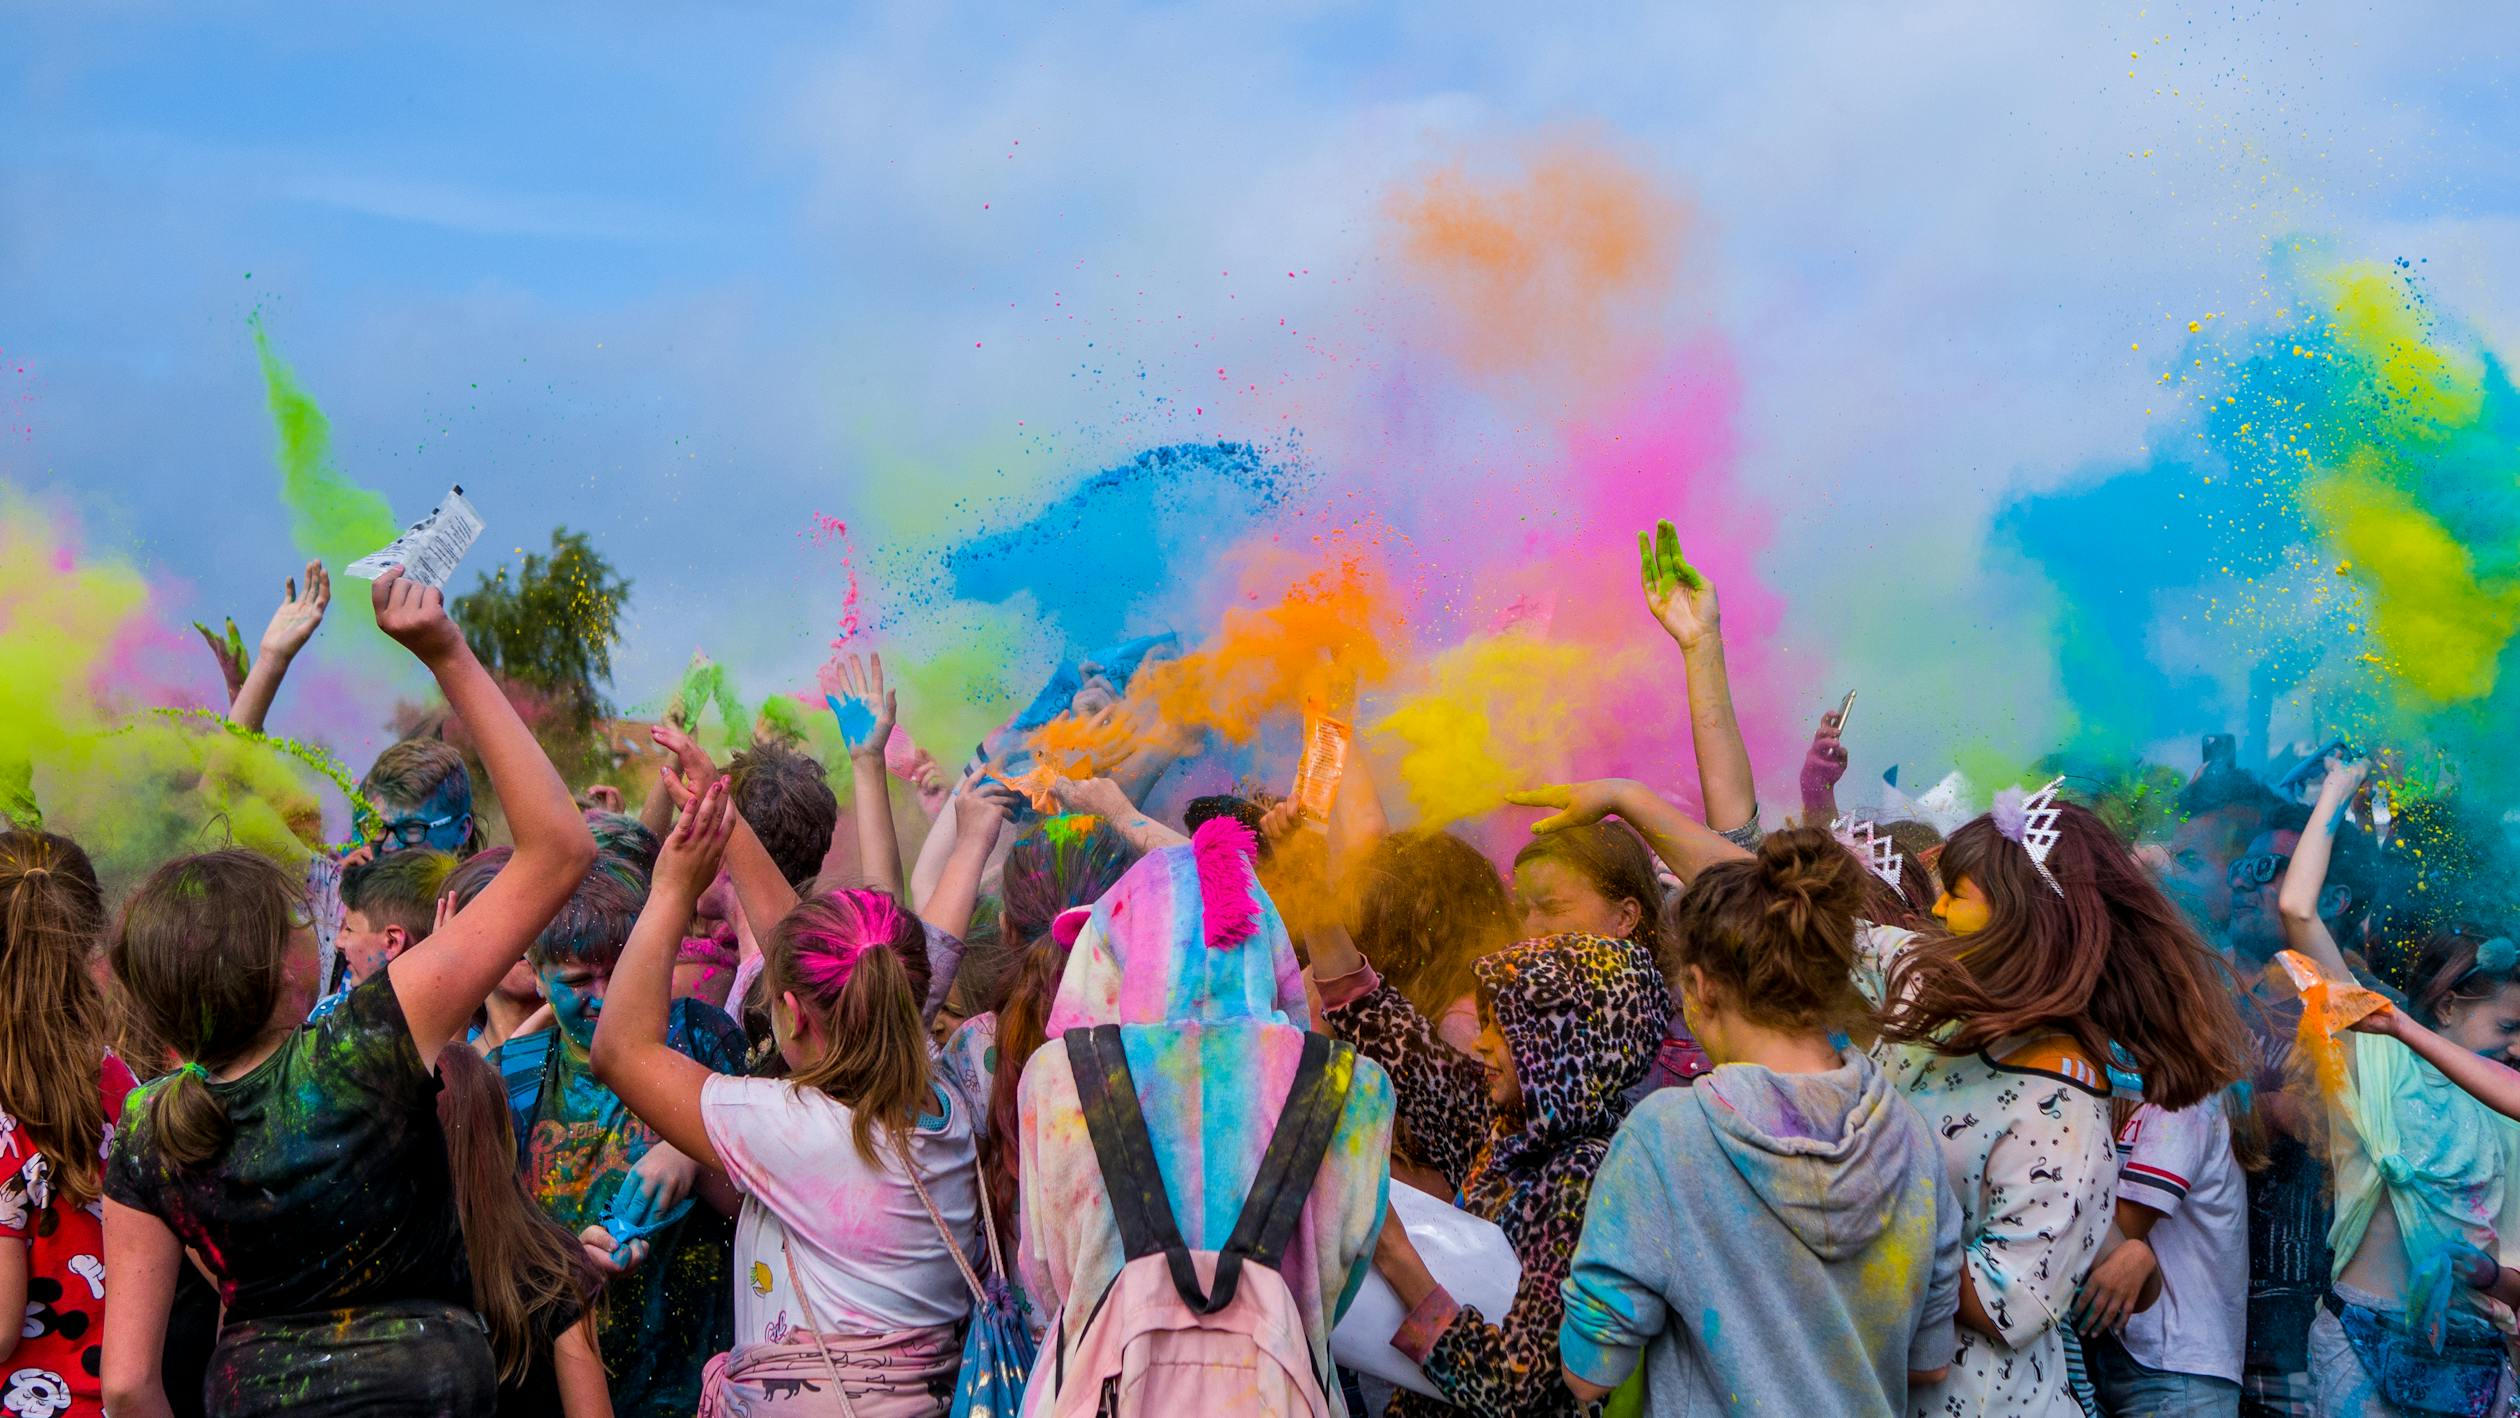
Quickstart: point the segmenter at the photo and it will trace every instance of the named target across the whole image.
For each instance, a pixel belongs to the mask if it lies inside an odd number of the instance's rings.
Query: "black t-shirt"
[[[502,1380],[498,1392],[497,1418],[545,1418],[563,1412],[564,1406],[558,1382],[554,1349],[558,1339],[584,1316],[584,1308],[573,1304],[544,1311],[534,1318],[533,1354],[525,1374],[514,1380]]]
[[[350,990],[338,1010],[297,1030],[272,1056],[240,1079],[209,1084],[228,1112],[232,1132],[222,1150],[199,1167],[178,1167],[159,1148],[153,1114],[174,1076],[132,1093],[111,1147],[104,1190],[117,1203],[156,1215],[211,1268],[230,1323],[406,1301],[432,1300],[469,1312],[473,1294],[435,1100],[440,1084],[421,1062],[387,971]]]

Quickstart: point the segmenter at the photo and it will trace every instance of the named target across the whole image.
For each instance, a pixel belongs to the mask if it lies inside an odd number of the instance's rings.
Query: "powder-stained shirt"
[[[618,1414],[688,1415],[697,1407],[700,1370],[711,1356],[729,1347],[732,1338],[731,1221],[700,1202],[679,1220],[649,1236],[650,1256],[640,1268],[607,1283],[598,1337]],[[519,1115],[526,1187],[550,1216],[573,1233],[603,1222],[631,1170],[660,1140],[551,1030],[510,1042],[492,1055],[493,1065],[504,1064],[509,1050],[528,1046],[547,1051],[539,1085]],[[669,1011],[668,1043],[718,1074],[741,1074],[745,1049],[742,1031],[722,1011],[697,999],[677,998]]]
[[[407,1301],[434,1301],[469,1311],[474,1299],[436,1105],[437,1078],[424,1067],[389,975],[382,972],[351,990],[338,1011],[296,1030],[269,1058],[238,1079],[208,1084],[230,1121],[230,1139],[199,1167],[179,1166],[161,1150],[154,1113],[180,1075],[164,1077],[132,1094],[111,1148],[105,1192],[113,1201],[160,1218],[211,1270],[229,1323]]]
[[[94,1418],[102,1413],[99,1381],[105,1277],[102,1263],[101,1202],[73,1208],[57,1191],[55,1165],[6,1111],[0,1109],[0,1240],[17,1240],[27,1247],[28,1287],[18,1346],[0,1370],[0,1414],[13,1418]],[[99,1078],[108,1142],[135,1082],[125,1065],[110,1053],[103,1058]]]

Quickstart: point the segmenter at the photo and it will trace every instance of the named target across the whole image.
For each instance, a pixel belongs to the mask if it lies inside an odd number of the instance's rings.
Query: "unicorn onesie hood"
[[[1143,856],[1095,905],[1061,915],[1053,932],[1072,952],[1045,1027],[1052,1041],[1072,1029],[1118,1024],[1164,1184],[1183,1237],[1192,1249],[1220,1249],[1231,1233],[1297,1069],[1310,1021],[1298,965],[1283,921],[1253,875],[1256,840],[1239,822],[1217,818],[1201,825],[1190,843]],[[1021,1198],[1018,1262],[1028,1292],[1060,1313],[1047,1342],[1071,1347],[1126,1259],[1066,1050],[1053,1042],[1024,1062],[1018,1094]],[[1386,1198],[1393,1093],[1381,1068],[1359,1057],[1347,1101],[1282,1268],[1322,1374],[1329,1374],[1328,1336],[1369,1266]],[[1335,1408],[1337,1384],[1325,1383]]]

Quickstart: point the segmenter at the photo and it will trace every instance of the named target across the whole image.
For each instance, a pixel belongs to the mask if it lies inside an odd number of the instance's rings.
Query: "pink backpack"
[[[1232,1234],[1222,1251],[1191,1251],[1179,1233],[1116,1025],[1063,1033],[1088,1128],[1128,1260],[1088,1314],[1071,1357],[1057,1335],[1027,1391],[1024,1412],[1031,1418],[1222,1418],[1226,1415],[1327,1415],[1332,1411],[1292,1294],[1278,1269],[1346,1102],[1353,1075],[1354,1051],[1319,1034],[1307,1035],[1296,1075]]]

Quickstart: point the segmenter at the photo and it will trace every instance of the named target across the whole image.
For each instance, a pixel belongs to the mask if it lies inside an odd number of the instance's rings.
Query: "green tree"
[[[620,617],[631,587],[589,543],[587,534],[554,528],[549,556],[530,552],[513,572],[505,566],[480,578],[474,590],[456,599],[451,611],[479,657],[492,672],[548,701],[557,728],[581,736],[610,711],[604,695],[612,674],[612,653],[620,637]]]

